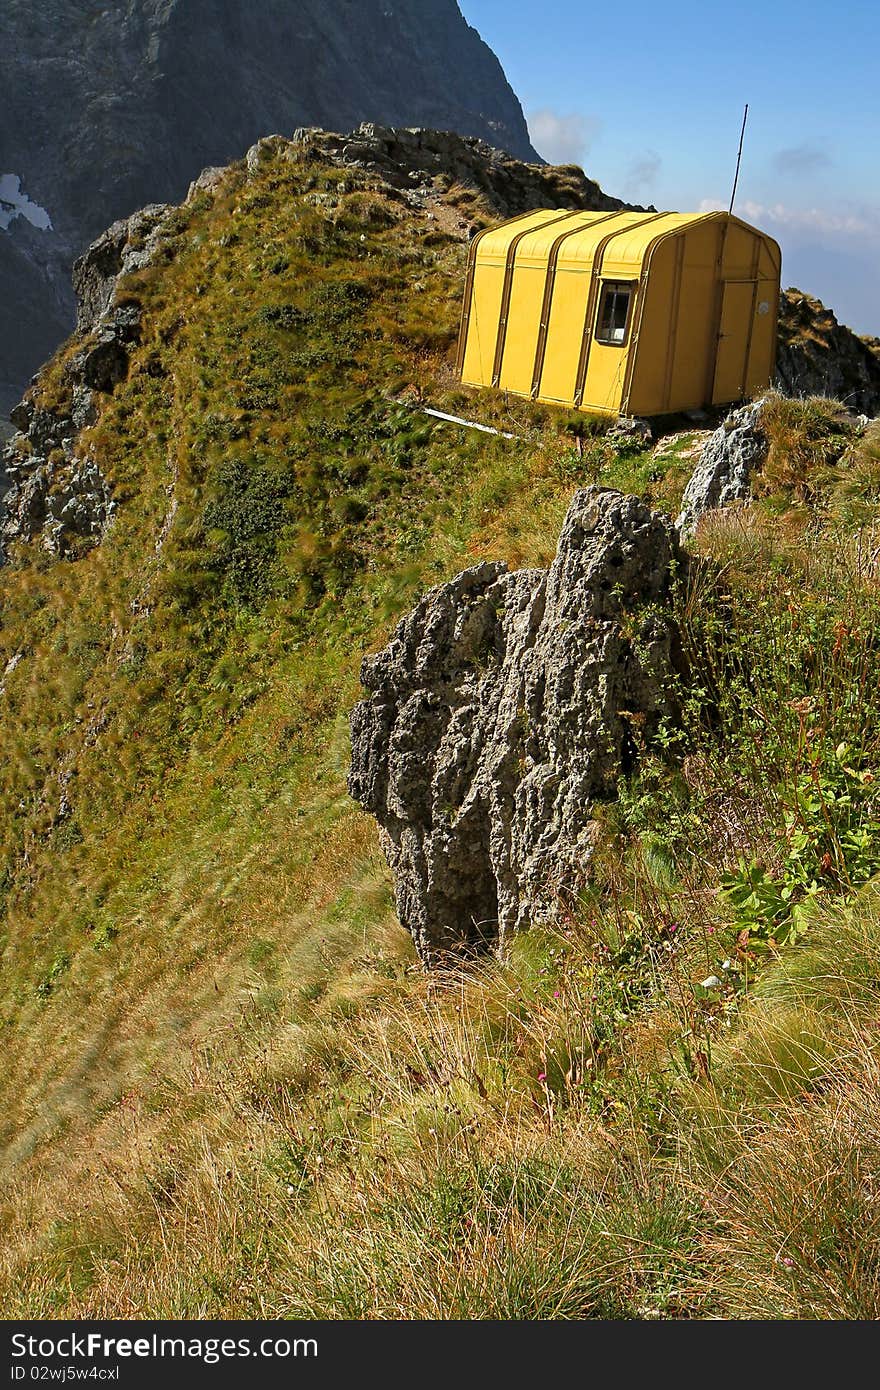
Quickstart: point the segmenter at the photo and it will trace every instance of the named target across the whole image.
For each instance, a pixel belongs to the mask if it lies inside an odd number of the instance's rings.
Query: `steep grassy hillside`
[[[609,810],[592,892],[558,934],[525,933],[504,962],[428,979],[396,922],[373,824],[346,797],[347,713],[358,695],[358,664],[422,588],[483,557],[547,564],[573,487],[600,477],[673,509],[688,473],[688,436],[649,451],[617,446],[585,421],[457,388],[451,370],[469,223],[492,215],[469,191],[439,183],[425,205],[359,174],[276,149],[251,178],[241,166],[182,210],[163,257],[128,286],[145,307],[145,333],[128,375],[85,440],[112,484],[119,511],[103,544],[58,564],[32,544],[0,573],[2,970],[4,1188],[0,1296],[5,1315],[440,1317],[877,1316],[875,1034],[878,901],[867,884],[877,869],[877,441],[825,403],[776,404],[762,500],[732,521],[705,523],[698,543],[710,560],[681,615],[700,677],[685,720]],[[434,423],[415,409],[421,400],[501,426],[512,440]],[[48,402],[66,389],[62,354],[40,387]]]

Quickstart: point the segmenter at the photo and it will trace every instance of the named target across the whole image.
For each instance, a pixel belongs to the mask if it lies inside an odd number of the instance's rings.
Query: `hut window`
[[[599,342],[615,345],[622,345],[625,341],[633,286],[629,283],[607,282],[603,286],[599,307],[596,330],[596,337]]]

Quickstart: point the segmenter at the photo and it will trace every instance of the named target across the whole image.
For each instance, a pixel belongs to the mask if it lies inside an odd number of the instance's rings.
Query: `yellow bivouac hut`
[[[479,233],[471,245],[459,344],[458,371],[464,384],[497,388],[549,403],[605,415],[652,416],[738,401],[768,386],[774,372],[781,265],[780,247],[772,238],[727,213],[581,212],[541,209]]]

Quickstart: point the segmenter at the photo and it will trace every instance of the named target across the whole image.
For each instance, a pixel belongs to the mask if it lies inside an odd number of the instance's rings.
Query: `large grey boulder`
[[[551,921],[586,878],[594,840],[596,802],[614,796],[618,779],[635,765],[639,743],[675,712],[679,646],[671,609],[674,587],[685,560],[670,522],[635,498],[595,486],[574,495],[551,569],[510,572],[501,563],[483,563],[428,593],[400,624],[385,650],[364,660],[361,679],[369,694],[352,712],[351,795],[378,819],[383,849],[393,873],[398,914],[426,961],[454,948],[498,941],[531,923]]]
[[[699,520],[705,513],[747,499],[751,494],[751,482],[754,472],[760,468],[767,456],[768,442],[760,423],[764,402],[762,398],[730,413],[723,423],[709,438],[684,492],[681,511],[675,525],[684,538],[694,535]]]

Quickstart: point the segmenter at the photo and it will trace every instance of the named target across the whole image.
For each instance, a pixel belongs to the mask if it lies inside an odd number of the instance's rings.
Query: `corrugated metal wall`
[[[779,246],[760,231],[724,214],[577,213],[541,210],[481,234],[472,247],[460,338],[459,369],[465,384],[492,386],[551,403],[602,413],[658,414],[741,399],[769,384],[774,364],[780,269]]]

